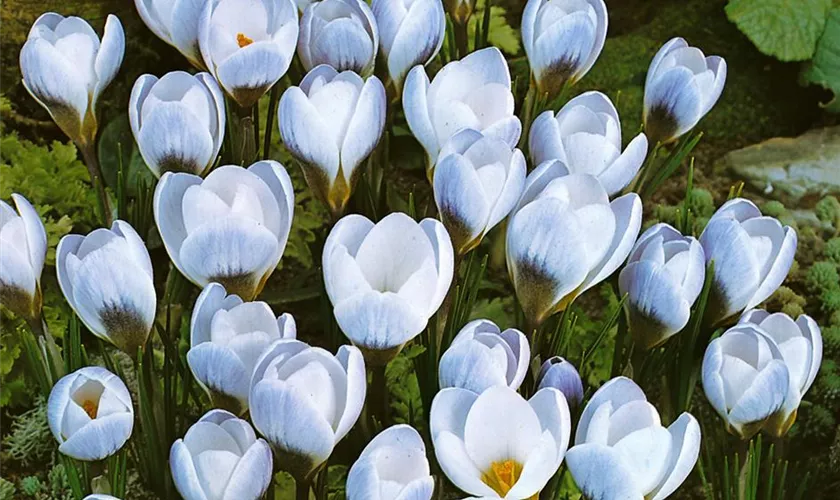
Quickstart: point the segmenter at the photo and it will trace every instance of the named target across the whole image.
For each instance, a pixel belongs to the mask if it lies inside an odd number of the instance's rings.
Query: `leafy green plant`
[[[10,432],[2,439],[4,458],[13,460],[24,466],[29,466],[47,461],[54,449],[54,442],[47,422],[46,403],[43,398],[38,397],[33,408],[15,417],[11,425]]]

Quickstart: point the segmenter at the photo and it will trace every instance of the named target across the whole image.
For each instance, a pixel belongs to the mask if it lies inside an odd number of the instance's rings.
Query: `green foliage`
[[[423,405],[413,359],[424,352],[425,348],[417,343],[413,343],[407,347],[392,361],[388,365],[386,371],[386,385],[390,394],[390,404],[395,423],[405,423],[419,427],[423,419]]]
[[[818,202],[815,208],[815,213],[819,220],[826,223],[831,224],[838,230],[840,230],[840,202],[835,196],[827,196]]]
[[[19,463],[24,467],[47,461],[55,446],[48,424],[46,412],[46,403],[40,396],[36,401],[33,408],[15,417],[12,422],[10,432],[2,439],[4,457]]]
[[[840,265],[840,237],[835,237],[826,242],[823,252],[824,256],[829,260],[836,264],[836,265]]]
[[[804,308],[807,304],[807,300],[787,286],[780,286],[768,301],[768,308],[771,310],[780,310],[791,317],[795,318],[804,313]]]
[[[13,483],[3,478],[0,478],[0,500],[9,500],[13,499],[16,489]]]
[[[515,323],[514,312],[517,306],[513,295],[506,295],[501,297],[485,298],[477,300],[472,309],[470,320],[481,319],[487,319],[492,321],[504,329],[508,326],[514,326]]]
[[[645,221],[646,228],[658,222],[664,222],[676,227],[687,206],[692,215],[690,233],[695,235],[699,235],[705,227],[710,217],[714,214],[715,208],[713,195],[707,189],[699,188],[693,188],[687,204],[684,200],[675,205],[657,205],[654,209],[652,219]]]
[[[838,275],[837,267],[834,263],[825,261],[815,263],[808,271],[806,275],[806,284],[813,292],[820,293],[824,291],[833,289],[839,287],[838,282],[840,282],[840,275]]]
[[[292,180],[296,197],[294,218],[287,245],[280,264],[281,267],[290,261],[295,261],[304,268],[309,269],[315,265],[314,259],[310,245],[316,242],[320,228],[324,227],[328,219],[328,215],[324,206],[314,196],[306,184],[300,169],[287,167]]]
[[[517,55],[520,51],[520,36],[519,32],[508,24],[506,8],[496,5],[492,5],[490,13],[490,24],[488,40],[489,44],[497,47],[504,52],[510,55]],[[468,32],[469,40],[474,40],[476,26],[482,22],[483,14],[487,0],[478,0],[476,7],[476,11],[472,17],[473,20],[468,27]]]
[[[20,372],[20,370],[14,370],[16,360],[21,356],[21,346],[17,341],[16,334],[12,333],[11,329],[3,328],[0,332],[0,381],[2,381],[3,389],[0,393],[0,407],[13,406],[17,406],[26,401],[26,384],[22,373],[14,373],[15,371]]]
[[[836,99],[840,89],[840,7],[835,7],[830,10],[824,31],[817,44],[813,58],[803,73],[803,77],[805,81],[821,86],[833,92],[834,98],[825,105],[828,110],[834,112],[840,111],[840,102]]]
[[[34,497],[45,490],[45,486],[43,484],[37,476],[27,476],[20,481],[20,486],[23,494],[30,497]]]

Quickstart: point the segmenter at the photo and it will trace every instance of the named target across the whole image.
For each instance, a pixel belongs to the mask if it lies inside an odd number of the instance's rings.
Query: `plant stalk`
[[[103,212],[103,219],[106,227],[110,227],[113,221],[111,204],[105,186],[98,158],[92,143],[82,144],[77,143],[77,146],[83,157],[84,162],[88,170],[91,181],[95,188],[100,205]]]

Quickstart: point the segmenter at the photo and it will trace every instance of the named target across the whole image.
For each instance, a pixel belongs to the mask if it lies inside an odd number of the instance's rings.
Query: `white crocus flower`
[[[117,452],[131,436],[134,423],[134,412],[129,391],[121,379],[104,368],[92,366],[87,366],[67,375],[58,380],[51,390],[47,405],[47,417],[50,429],[58,443],[60,452],[77,460],[90,461],[101,460]]]
[[[214,409],[204,415],[188,429],[183,439],[177,439],[171,446],[169,458],[171,472],[177,492],[186,500],[256,500],[262,498],[270,483],[273,474],[271,449],[263,439],[257,437],[249,423],[224,410]]]
[[[645,84],[643,120],[648,137],[655,142],[665,143],[675,140],[690,130],[708,113],[718,100],[723,90],[727,74],[727,66],[725,60],[718,56],[706,57],[700,49],[689,46],[683,38],[674,38],[662,46],[653,59],[648,70]]]
[[[269,345],[279,339],[294,339],[296,335],[295,319],[287,313],[275,318],[270,306],[264,302],[244,302],[238,295],[227,295],[223,286],[213,282],[205,287],[195,303],[190,324],[190,349],[187,355],[187,361],[197,381],[210,394],[216,407],[223,406],[240,413],[247,409],[250,379],[258,358]]]
[[[121,500],[118,498],[110,495],[104,494],[92,494],[87,496],[82,500]]]
[[[153,270],[149,254],[142,239],[127,222],[116,220],[110,230],[104,228],[96,229],[86,236],[71,234],[64,236],[60,241],[56,251],[56,265],[59,285],[66,300],[91,333],[110,342],[132,357],[137,355],[138,348],[144,346],[153,326],[156,309],[156,295],[153,279]]]
[[[559,94],[564,85],[572,85],[581,79],[594,65],[603,48],[606,38],[608,22],[607,8],[603,0],[528,0],[522,15],[522,33],[523,45],[539,92],[551,98]]]
[[[705,393],[711,405],[724,420],[728,430],[747,440],[761,429],[771,417],[783,408],[790,388],[789,384],[790,376],[782,354],[776,344],[761,327],[750,323],[741,323],[731,328],[710,343],[706,350],[702,365],[702,382]]]
[[[386,110],[386,95],[384,87],[378,78],[370,77],[366,81],[351,71],[338,72],[330,66],[322,65],[313,69],[302,80],[299,87],[292,86],[285,91],[280,101],[278,112],[278,120],[281,139],[296,159],[300,161],[308,184],[317,197],[336,215],[342,213],[349,199],[358,176],[358,168],[376,147],[384,130]]]
[[[123,28],[118,18],[112,15],[108,15],[102,41],[86,21],[78,17],[66,17],[50,12],[42,15],[35,21],[20,54],[20,63],[23,86],[50,114],[56,123],[67,136],[81,147],[93,147],[97,129],[96,104],[99,97],[115,76],[123,60],[125,41]]]
[[[305,8],[300,23],[300,36],[297,42],[298,55],[305,70],[309,71],[322,64],[326,64],[341,72],[347,70],[366,76],[373,72],[379,43],[378,29],[373,13],[367,3],[362,0],[323,0],[312,3]]]
[[[369,442],[349,471],[346,484],[346,492],[348,500],[378,499],[383,500],[431,500],[435,484],[426,455],[426,449],[420,434],[411,426],[403,424],[393,426],[381,432]]]
[[[440,0],[373,0],[371,6],[380,34],[380,45],[387,64],[389,76],[397,93],[401,91],[403,81],[408,71],[416,65],[426,65],[434,59],[442,46],[446,29],[446,20],[443,6]]]
[[[441,358],[439,365],[439,379],[441,388],[456,387],[467,389],[479,394],[491,386],[502,385],[517,390],[522,383],[529,367],[531,351],[527,338],[521,331],[512,328],[503,331],[492,321],[480,319],[470,322],[461,329]]]
[[[526,499],[536,495],[542,490],[561,465],[568,445],[571,429],[569,409],[563,394],[554,388],[541,389],[527,401],[512,389],[505,386],[493,386],[479,395],[466,389],[452,388],[443,389],[435,397],[431,406],[430,427],[436,457],[443,471],[453,484],[462,490],[475,496],[516,500]]]
[[[802,314],[795,321],[789,316],[783,313],[770,313],[763,310],[754,309],[744,314],[739,323],[749,323],[759,326],[776,344],[788,369],[790,388],[782,410],[776,413],[766,427],[776,436],[782,436],[789,430],[795,420],[798,408],[803,397],[813,383],[819,371],[823,352],[823,342],[820,328],[810,316]]]
[[[569,174],[561,161],[545,162],[528,176],[524,193],[508,224],[506,249],[508,267],[520,304],[530,320],[538,324],[551,315],[566,308],[577,296],[610,276],[629,255],[641,227],[642,209],[640,198],[634,192],[610,201],[606,192],[596,177],[586,174]]]
[[[204,179],[192,174],[168,172],[162,176],[156,188],[154,198],[154,215],[161,237],[172,262],[186,278],[202,288],[212,282],[221,283],[228,292],[235,293],[247,301],[252,300],[262,289],[267,279],[277,266],[285,248],[293,218],[294,198],[291,180],[282,165],[274,161],[260,161],[247,168],[231,165],[216,168]]]
[[[27,199],[16,193],[11,195],[17,211],[4,201],[0,200],[0,244],[2,248],[0,255],[0,302],[20,317],[30,322],[40,322],[42,295],[40,281],[47,250],[47,238],[44,226],[37,212]]]
[[[199,46],[199,23],[202,11],[209,0],[135,0],[135,4],[140,16],[149,29],[158,37],[175,48],[188,59],[191,64],[199,69],[205,69]]]
[[[745,310],[752,309],[771,296],[784,280],[793,262],[797,245],[797,233],[792,227],[784,226],[775,218],[762,215],[758,208],[750,201],[740,197],[727,202],[715,212],[700,237],[700,242],[704,249],[707,263],[714,261],[714,275],[708,305],[706,309],[706,318],[709,323],[723,322]]]
[[[310,480],[312,474],[330,455],[334,447],[351,429],[361,413],[366,393],[366,376],[364,360],[359,350],[351,346],[341,346],[336,355],[296,340],[280,340],[271,345],[259,359],[252,379],[249,402],[251,418],[256,428],[272,446],[279,466],[299,480]]]
[[[199,23],[200,50],[206,67],[216,78],[221,86],[241,108],[249,108],[286,73],[291,63],[298,35],[297,9],[291,0],[214,0],[206,2]]]
[[[576,408],[582,402],[584,395],[584,390],[581,378],[577,370],[570,362],[559,356],[553,356],[545,361],[542,365],[537,380],[537,390],[541,389],[551,387],[561,391],[564,395],[571,409]]]
[[[438,310],[446,295],[453,277],[454,257],[451,242],[442,224],[434,219],[425,219],[418,223],[404,213],[392,213],[375,224],[364,216],[354,214],[342,218],[332,229],[325,243],[322,261],[326,290],[333,306],[333,312],[340,328],[351,341],[365,352],[369,365],[385,364],[397,354],[404,344],[422,332],[431,316]]]
[[[606,383],[591,398],[582,414],[576,431],[575,444],[566,454],[566,462],[570,472],[586,498],[662,500],[672,494],[685,480],[696,464],[700,450],[701,434],[699,423],[690,413],[682,413],[667,429],[662,425],[656,408],[646,400],[645,394],[631,379],[619,377]]]
[[[631,333],[641,348],[649,349],[662,343],[685,327],[689,320],[692,306],[702,290],[705,276],[705,264],[703,248],[695,238],[684,236],[668,224],[660,223],[653,226],[643,233],[630,255],[627,266],[619,274],[619,288],[621,295],[628,294],[625,306],[629,312],[629,322]]]
[[[561,160],[571,173],[584,173],[596,176],[610,196],[619,192],[631,182],[644,162],[648,148],[648,142],[644,133],[638,134],[622,152],[622,139],[620,119],[617,110],[607,96],[599,92],[593,91],[581,94],[569,101],[556,115],[550,110],[544,112],[535,119],[530,129],[529,144],[531,159],[536,166],[550,160]]]
[[[457,132],[465,128],[471,128],[502,139],[512,148],[516,147],[521,133],[521,123],[514,113],[514,99],[511,89],[511,78],[507,63],[501,52],[496,47],[489,47],[472,53],[460,60],[451,62],[438,72],[431,83],[423,66],[415,66],[408,74],[403,91],[402,100],[407,122],[413,134],[424,148],[427,154],[427,166],[429,177],[443,145]]]
[[[516,204],[523,191],[527,169],[525,157],[519,149],[513,149],[501,139],[483,134],[473,129],[463,129],[452,137],[441,149],[437,166],[433,171],[434,196],[441,219],[452,238],[454,248],[461,256],[479,245],[484,235],[504,219]]]

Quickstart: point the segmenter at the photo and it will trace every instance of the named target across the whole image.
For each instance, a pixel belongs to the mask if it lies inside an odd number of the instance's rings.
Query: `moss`
[[[840,325],[832,325],[822,329],[822,335],[823,339],[825,356],[833,358],[839,356],[840,356]]]
[[[807,303],[806,299],[787,286],[780,286],[768,301],[768,308],[772,310],[780,310],[786,314],[795,318],[804,313],[804,308]]]
[[[818,202],[815,208],[815,213],[819,220],[826,223],[832,224],[836,229],[840,229],[840,202],[835,196],[827,196]]]
[[[833,262],[821,261],[816,263],[807,271],[806,278],[806,285],[813,293],[821,293],[826,290],[836,289],[840,289],[840,275],[838,275],[837,267]]]
[[[836,237],[827,241],[823,249],[823,255],[828,259],[834,263],[840,266],[840,237]]]

